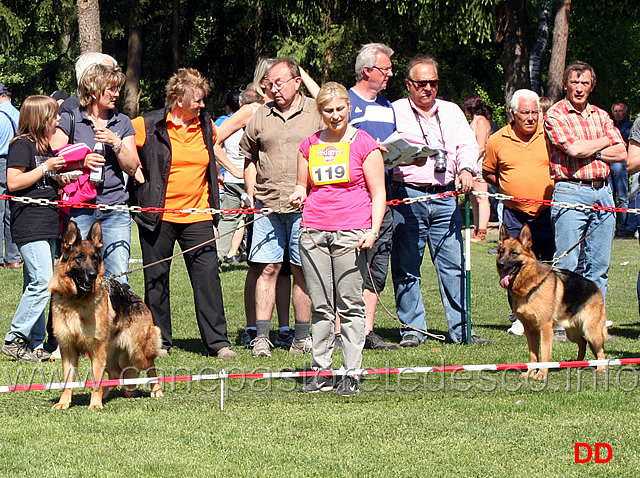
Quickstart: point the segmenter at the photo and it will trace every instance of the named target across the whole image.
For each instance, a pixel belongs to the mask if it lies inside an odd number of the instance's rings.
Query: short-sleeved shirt
[[[633,140],[639,143],[640,143],[640,118],[638,118],[634,122],[629,135],[629,140]]]
[[[126,204],[129,198],[126,188],[125,178],[126,174],[122,170],[110,145],[104,145],[105,156],[104,183],[96,187],[97,191],[96,203],[110,205]],[[72,111],[75,123],[74,143],[84,143],[93,150],[95,146],[95,131],[93,123],[87,116],[83,109],[79,108]],[[109,110],[107,128],[113,132],[122,139],[135,134],[131,121],[127,116],[114,110]],[[58,127],[68,136],[70,131],[71,119],[69,112],[63,112]]]
[[[325,127],[314,100],[302,96],[299,106],[288,118],[283,117],[275,103],[271,102],[258,109],[248,124],[240,143],[240,153],[247,159],[255,163],[257,174],[254,196],[267,208],[279,209],[283,212],[293,212],[294,208],[289,203],[288,198],[293,191],[297,180],[297,157],[300,145],[303,140],[317,131]]]
[[[14,243],[24,243],[38,240],[59,238],[60,232],[60,218],[59,209],[53,205],[42,205],[26,204],[10,201],[11,217],[11,232]],[[41,162],[54,155],[50,150],[45,154],[38,153],[34,143],[23,137],[19,137],[10,146],[7,162],[7,167],[24,167],[26,172],[37,168],[36,157]],[[58,199],[58,189],[56,181],[48,177],[43,177],[32,185],[21,190],[9,192],[15,196],[54,200]]]
[[[18,131],[19,117],[19,112],[8,100],[0,105],[0,110],[5,113],[0,113],[0,155],[8,155],[9,145],[11,140]]]
[[[545,116],[544,125],[550,158],[552,177],[556,180],[568,179],[589,181],[607,179],[610,174],[609,164],[594,157],[581,158],[571,157],[565,151],[577,140],[592,140],[607,137],[615,144],[625,143],[623,138],[606,111],[588,103],[582,113],[575,109],[569,101],[565,98],[552,106]]]
[[[171,163],[166,188],[164,208],[169,209],[184,209],[195,208],[203,210],[209,207],[209,187],[207,174],[210,158],[204,139],[200,119],[196,117],[186,129],[173,121],[169,111],[166,118],[166,125],[171,147]],[[163,212],[162,221],[177,223],[193,223],[211,220],[211,216],[204,214],[196,214]],[[140,147],[145,144],[146,136],[144,116],[139,116],[133,120],[136,136],[136,145]],[[216,131],[212,124],[214,135],[214,144],[216,139]]]
[[[390,101],[378,94],[374,100],[368,100],[359,95],[352,87],[348,92],[351,105],[351,110],[349,123],[356,128],[364,130],[371,135],[374,139],[384,142],[395,130],[395,114]]]
[[[511,124],[504,127],[489,137],[483,164],[483,170],[495,174],[501,193],[516,197],[540,200],[550,200],[552,196],[554,183],[550,176],[549,156],[542,126],[540,125],[529,141],[525,143],[517,136]],[[549,206],[524,202],[505,201],[505,206],[510,209],[523,212],[531,216],[536,216]]]
[[[371,200],[367,187],[364,175],[363,165],[370,153],[378,148],[377,142],[367,133],[359,130],[349,145],[348,174],[348,181],[338,183],[315,185],[310,176],[307,177],[312,187],[306,200],[303,215],[304,226],[320,230],[334,231],[371,228]],[[300,150],[305,158],[309,161],[310,150],[313,145],[326,145],[330,148],[337,143],[319,143],[320,131],[304,140],[300,146]]]

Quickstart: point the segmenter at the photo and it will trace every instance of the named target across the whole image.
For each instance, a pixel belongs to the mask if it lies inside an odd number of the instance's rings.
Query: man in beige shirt
[[[245,184],[247,193],[258,209],[269,208],[277,211],[257,220],[254,224],[249,260],[260,267],[260,274],[256,286],[256,321],[257,335],[252,347],[252,356],[270,356],[271,343],[269,339],[270,322],[275,300],[276,283],[281,268],[285,250],[288,246],[293,278],[293,303],[295,315],[295,338],[290,349],[292,353],[309,353],[311,349],[311,339],[309,335],[310,309],[310,300],[307,293],[298,250],[298,239],[301,214],[289,206],[288,199],[296,183],[298,149],[302,140],[324,127],[321,117],[313,100],[303,96],[299,91],[302,81],[298,64],[290,59],[277,59],[266,76],[265,87],[271,90],[275,99],[258,110],[247,126],[240,144],[240,150],[245,159]]]

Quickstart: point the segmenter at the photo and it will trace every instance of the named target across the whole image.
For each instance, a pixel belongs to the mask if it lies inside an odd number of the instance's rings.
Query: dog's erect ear
[[[68,260],[72,247],[81,240],[80,232],[75,222],[72,219],[68,224],[64,237],[62,244],[62,253],[63,251],[62,260],[64,261]]]
[[[102,249],[103,245],[102,240],[102,230],[101,225],[99,221],[95,221],[91,227],[87,239],[93,242],[96,247]]]
[[[505,224],[503,223],[501,227],[499,237],[499,241],[501,242],[505,240],[510,238],[510,236],[508,232],[508,230]]]
[[[532,245],[532,240],[531,231],[528,225],[524,224],[518,236],[518,240],[525,248],[529,248],[530,249]]]

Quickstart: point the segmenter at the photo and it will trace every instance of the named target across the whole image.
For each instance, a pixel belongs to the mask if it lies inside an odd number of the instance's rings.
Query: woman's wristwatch
[[[112,146],[112,149],[115,154],[118,154],[122,148],[123,143],[122,140],[121,140],[119,144],[116,146]]]
[[[370,229],[370,231],[368,232],[370,232],[374,235],[376,239],[378,239],[380,234],[372,229]]]

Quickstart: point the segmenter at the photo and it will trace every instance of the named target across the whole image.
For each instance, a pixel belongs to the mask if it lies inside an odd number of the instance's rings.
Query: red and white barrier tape
[[[640,364],[640,357],[638,358],[629,358],[598,360],[521,363],[491,364],[477,364],[446,366],[420,367],[406,367],[379,369],[374,369],[311,371],[301,371],[265,373],[227,373],[223,370],[216,374],[212,374],[177,376],[128,379],[109,379],[98,382],[93,381],[77,382],[61,382],[41,384],[0,386],[0,392],[10,392],[44,390],[52,390],[68,388],[90,388],[97,384],[104,386],[112,386],[199,381],[233,379],[277,379],[300,378],[315,376],[330,376],[357,375],[361,376],[372,375],[386,375],[410,373],[435,373],[440,372],[529,370],[543,368],[555,369],[604,366],[617,366],[633,364]]]

